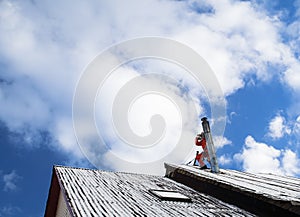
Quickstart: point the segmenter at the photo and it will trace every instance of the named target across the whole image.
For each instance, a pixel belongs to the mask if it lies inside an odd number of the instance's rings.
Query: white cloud
[[[79,161],[81,157],[82,158],[83,158],[83,154],[82,154],[79,146],[77,146],[77,141],[73,131],[72,122],[72,120],[71,119],[61,118],[56,122],[56,126],[54,128],[53,132],[56,136],[56,138],[60,146],[55,148],[62,148],[60,149],[66,152],[74,155],[74,157],[78,158]]]
[[[274,140],[276,140],[280,139],[284,137],[283,143],[284,141],[288,147],[295,149],[299,148],[300,142],[300,116],[285,117],[281,114],[277,114],[270,122],[268,127],[268,131],[269,131],[266,135]]]
[[[221,136],[215,136],[213,137],[214,145],[216,148],[217,149],[221,148],[226,145],[231,145],[232,143],[233,142],[229,140],[225,137]]]
[[[0,107],[0,118],[8,126],[11,131],[26,135],[30,144],[30,138],[39,138],[35,136],[39,131],[47,131],[58,143],[58,148],[81,158],[72,130],[71,121],[72,98],[76,83],[82,70],[96,54],[108,46],[121,40],[142,36],[164,36],[176,39],[188,45],[205,58],[217,75],[225,95],[234,94],[236,90],[244,87],[245,76],[254,75],[262,81],[268,80],[273,76],[282,76],[280,72],[268,73],[268,65],[278,65],[287,69],[282,80],[297,91],[300,82],[298,73],[299,61],[294,56],[295,48],[290,44],[285,44],[281,41],[280,32],[285,26],[275,17],[269,17],[261,10],[250,2],[245,2],[222,0],[210,0],[204,3],[191,1],[105,1],[73,2],[69,4],[64,2],[42,1],[6,1],[0,1],[0,58],[7,63],[0,78],[8,82],[0,84],[0,104],[5,106]],[[198,13],[192,8],[196,5],[203,7],[212,8],[211,12]],[[225,138],[217,138],[216,145],[220,147],[231,142]],[[282,136],[275,129],[273,136]],[[297,31],[291,26],[291,34]],[[179,80],[180,76],[171,74]]]
[[[18,187],[17,187],[16,183],[21,177],[17,174],[15,170],[14,169],[11,173],[5,174],[3,176],[4,187],[3,190],[6,191],[13,191],[17,190]]]
[[[221,155],[218,159],[218,163],[221,165],[227,165],[231,163],[232,163],[232,161],[231,157],[225,155]]]
[[[294,133],[299,136],[300,136],[300,114],[296,119],[295,124],[294,122],[293,133]]]
[[[270,121],[269,125],[268,129],[269,128],[268,136],[269,136],[273,139],[278,139],[282,138],[285,134],[290,134],[291,132],[290,126],[286,125],[286,121],[284,117],[279,114],[276,116]]]
[[[297,94],[300,90],[300,77],[299,73],[300,69],[300,65],[298,61],[295,61],[293,60],[290,65],[290,66],[285,72],[285,80],[289,85],[289,86],[293,88],[296,92]],[[300,44],[300,41],[299,42]]]
[[[299,175],[300,173],[300,161],[297,157],[296,153],[288,149],[283,152],[283,156],[282,160],[283,168],[285,172],[286,175],[291,176]]]
[[[300,176],[299,163],[300,161],[295,152],[288,149],[284,150],[279,150],[269,145],[255,141],[252,136],[246,136],[245,143],[242,152],[234,155],[234,159],[241,163],[244,170],[248,172],[259,173],[269,173],[285,175],[296,176]]]
[[[281,174],[282,172],[278,158],[280,155],[280,150],[275,149],[275,148],[264,143],[260,143],[255,141],[253,137],[249,136],[247,136],[245,140],[245,145],[243,149],[242,153],[238,154],[235,155],[235,158],[243,163],[243,167],[246,171],[251,172],[256,172],[254,173],[261,172],[268,173]]]
[[[5,205],[1,207],[0,208],[0,217],[15,216],[21,213],[22,213],[22,211],[19,207],[15,206],[8,204],[10,205]]]
[[[164,81],[162,77],[147,77],[147,75],[139,76],[138,72],[130,68],[120,68],[112,74],[102,87],[95,104],[95,111],[102,111],[96,113],[96,122],[98,126],[98,131],[104,139],[109,149],[110,153],[105,153],[104,159],[98,158],[89,152],[88,154],[94,161],[97,166],[104,162],[120,170],[140,172],[157,173],[163,174],[163,161],[182,163],[185,159],[194,145],[195,130],[198,126],[198,117],[193,110],[193,106],[197,112],[202,114],[203,108],[200,107],[198,99],[184,96],[177,87],[178,83],[173,81]],[[142,142],[138,142],[144,137],[153,138],[153,131],[161,127],[165,129],[158,133],[161,137],[149,146],[147,139],[143,139]],[[119,89],[125,87],[132,78],[139,80],[135,84],[134,90],[129,84],[129,89]],[[156,114],[163,118],[164,123],[160,123],[154,124],[152,119]],[[122,105],[118,104],[115,99],[118,94],[126,94],[126,97],[122,96]],[[122,114],[126,116],[126,121],[118,121],[123,118]],[[86,149],[94,150],[94,147],[90,147],[86,146]],[[129,100],[125,98],[134,98],[134,100]],[[143,148],[146,144],[148,148]],[[133,146],[126,143],[134,144]],[[129,131],[129,133],[121,133]]]
[[[261,80],[267,80],[277,74],[268,72],[268,62],[272,64],[285,65],[290,66],[292,60],[298,61],[291,57],[292,53],[287,46],[280,42],[279,30],[282,24],[276,17],[268,17],[261,11],[257,11],[258,8],[254,7],[250,2],[228,1],[209,1],[212,6],[215,10],[214,14],[195,16],[195,20],[199,22],[193,27],[186,29],[181,35],[181,39],[197,50],[200,54],[204,56],[216,73],[226,95],[232,94],[238,89],[244,87],[244,76],[253,73]],[[208,43],[202,44],[200,41],[205,41]]]

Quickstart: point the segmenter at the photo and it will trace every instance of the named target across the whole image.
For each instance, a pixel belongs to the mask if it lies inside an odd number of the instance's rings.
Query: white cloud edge
[[[17,110],[1,111],[1,117],[12,131],[18,131],[28,124],[32,124],[31,119],[38,119],[32,129],[43,127],[51,132],[60,143],[59,148],[78,157],[80,156],[76,142],[72,135],[70,121],[64,121],[71,115],[63,109],[52,113],[51,109],[61,104],[63,108],[71,106],[63,100],[70,95],[62,96],[67,88],[69,93],[74,86],[65,84],[71,74],[60,76],[60,70],[53,65],[63,65],[68,62],[70,66],[63,69],[67,71],[75,68],[81,68],[84,61],[69,61],[70,55],[76,60],[82,59],[88,60],[97,52],[93,43],[93,36],[89,37],[87,29],[82,30],[86,44],[71,36],[71,32],[64,32],[66,37],[78,42],[78,46],[73,49],[69,47],[62,46],[61,41],[56,44],[52,41],[44,46],[43,42],[32,30],[38,29],[40,23],[36,20],[18,10],[21,6],[10,3],[6,15],[11,17],[11,27],[18,27],[15,32],[9,32],[12,29],[4,29],[8,32],[22,39],[14,38],[20,44],[16,44],[8,50],[4,49],[2,54],[18,66],[30,69],[24,74],[30,78],[32,83],[18,89],[22,80],[16,80],[13,92],[0,93],[1,104],[9,104]],[[270,61],[276,63],[277,56],[289,67],[284,76],[284,82],[297,91],[299,87],[299,76],[295,71],[299,66],[299,62],[294,58],[288,45],[284,45],[276,38],[281,24],[278,20],[272,20],[261,12],[256,12],[250,3],[245,3],[225,1],[209,1],[219,12],[214,20],[202,15],[198,17],[192,13],[190,17],[197,18],[193,20],[198,23],[200,18],[208,21],[206,26],[200,25],[202,29],[199,33],[199,26],[188,25],[181,34],[175,33],[174,37],[190,45],[205,56],[220,78],[223,89],[227,95],[233,94],[238,89],[244,86],[241,72],[252,69],[252,61],[262,67],[258,72],[258,77],[265,80],[267,75],[263,74],[263,61]],[[233,13],[223,21],[231,20],[235,12],[239,14],[242,10],[250,14],[249,19],[260,25],[247,25],[255,28],[265,26],[270,30],[267,34],[262,34],[263,39],[269,39],[267,43],[253,35],[249,38],[255,49],[251,49],[244,43],[246,38],[244,34],[239,35],[238,32],[230,32],[238,35],[234,38],[227,38],[226,30],[232,30],[230,26],[222,26],[222,17],[227,10],[221,8],[234,9]],[[238,62],[232,62],[227,57],[238,51],[232,42],[236,43],[237,39],[242,47],[248,51],[249,56],[242,56],[241,66]],[[46,59],[50,61],[46,66],[59,72],[56,74],[39,74],[45,63],[40,59]],[[195,36],[217,39],[205,45],[197,45]],[[240,28],[246,20],[235,19],[234,22],[229,22],[224,24]],[[168,13],[178,11],[177,7],[166,2],[164,6]],[[22,61],[23,53],[37,53],[28,57],[30,61]],[[281,138],[284,133],[273,131],[270,137]],[[162,30],[162,26],[152,26],[158,33]],[[218,51],[219,58],[215,57],[210,50]],[[28,90],[22,98],[16,97],[20,92],[24,94],[24,90]],[[116,27],[126,26],[121,19]],[[251,35],[255,29],[246,29],[245,32]],[[135,33],[129,31],[125,37],[132,37]],[[50,25],[47,30],[51,32],[56,25]],[[10,37],[3,39],[3,43],[9,42]],[[85,9],[89,10],[91,5],[84,4]],[[264,49],[263,44],[275,49]],[[47,55],[43,54],[44,48],[48,51]],[[15,114],[21,115],[16,121]],[[67,20],[67,26],[73,23]],[[3,1],[2,6],[10,1]],[[31,89],[32,85],[39,90]],[[61,18],[61,14],[53,14]],[[81,55],[77,55],[79,51],[83,51]],[[28,114],[32,114],[31,118],[28,119]],[[255,51],[260,55],[255,57]],[[50,84],[45,86],[45,80]],[[53,92],[54,84],[57,90]],[[97,31],[90,35],[97,35]],[[144,21],[148,18],[145,14]],[[53,10],[49,6],[49,12]],[[62,57],[58,60],[56,56]],[[43,22],[45,17],[41,17]],[[179,24],[184,24],[184,20]],[[268,51],[273,50],[273,54]],[[221,62],[216,62],[217,58]],[[225,72],[230,72],[229,76]],[[36,52],[27,52],[32,50]],[[23,70],[18,72],[22,74]]]
[[[286,118],[280,114],[277,114],[275,117],[270,120],[268,128],[269,132],[268,131],[267,136],[271,137],[274,140],[279,139],[286,135],[290,135],[291,134],[291,130],[287,123],[286,122]]]
[[[4,185],[3,190],[6,191],[16,191],[18,188],[17,183],[22,177],[17,174],[16,170],[12,170],[10,173],[4,174],[2,177],[2,181],[3,179]]]
[[[277,149],[272,146],[265,143],[258,142],[250,135],[245,138],[245,143],[241,152],[234,155],[234,159],[238,162],[242,163],[242,167],[246,172],[259,173],[270,173],[282,175],[295,176],[300,176],[300,160],[296,152],[289,149]]]

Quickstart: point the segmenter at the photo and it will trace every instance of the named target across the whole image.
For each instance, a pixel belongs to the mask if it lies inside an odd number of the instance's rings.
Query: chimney
[[[209,122],[208,122],[206,117],[204,117],[201,119],[202,123],[202,127],[205,135],[206,143],[210,159],[211,169],[213,173],[219,173],[219,168],[216,155],[214,146],[210,129]]]

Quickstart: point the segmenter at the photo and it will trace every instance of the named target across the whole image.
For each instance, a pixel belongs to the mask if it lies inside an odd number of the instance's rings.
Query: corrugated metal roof
[[[289,177],[271,174],[265,174],[261,173],[255,174],[243,172],[232,170],[227,170],[221,169],[219,174],[212,173],[205,170],[199,170],[199,167],[195,167],[183,165],[173,165],[174,168],[181,168],[199,177],[203,176],[208,179],[216,181],[220,183],[228,184],[232,186],[237,187],[246,191],[274,199],[274,200],[287,201],[292,201],[300,204],[300,179]]]
[[[248,198],[247,204],[251,200],[257,204],[261,202],[262,205],[270,205],[270,208],[275,210],[276,206],[284,212],[286,211],[293,215],[300,215],[300,179],[296,178],[270,174],[255,174],[231,170],[227,170],[221,169],[219,174],[210,172],[209,170],[201,170],[197,167],[182,165],[165,164],[166,169],[166,176],[167,176],[196,189],[203,192],[207,192],[214,196],[216,196],[225,201],[242,206],[241,196]],[[224,192],[230,192],[230,197],[223,196]],[[262,208],[261,212],[268,211],[266,206]],[[189,180],[194,180],[196,184],[193,185]],[[234,193],[236,193],[237,198],[234,198]],[[260,207],[254,207],[259,211]],[[223,191],[223,194],[218,193]]]
[[[200,193],[182,184],[176,182],[165,177],[138,174],[109,172],[105,171],[55,166],[54,170],[56,174],[65,194],[67,202],[74,216],[177,216],[254,216],[254,215],[233,205],[228,204],[204,193]],[[163,201],[148,191],[151,189],[162,189],[176,191],[181,193],[190,198],[193,202]]]

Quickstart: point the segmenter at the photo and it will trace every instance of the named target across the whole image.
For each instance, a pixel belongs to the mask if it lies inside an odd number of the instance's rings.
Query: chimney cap
[[[207,121],[207,117],[204,117],[202,118],[201,119],[202,122]]]

